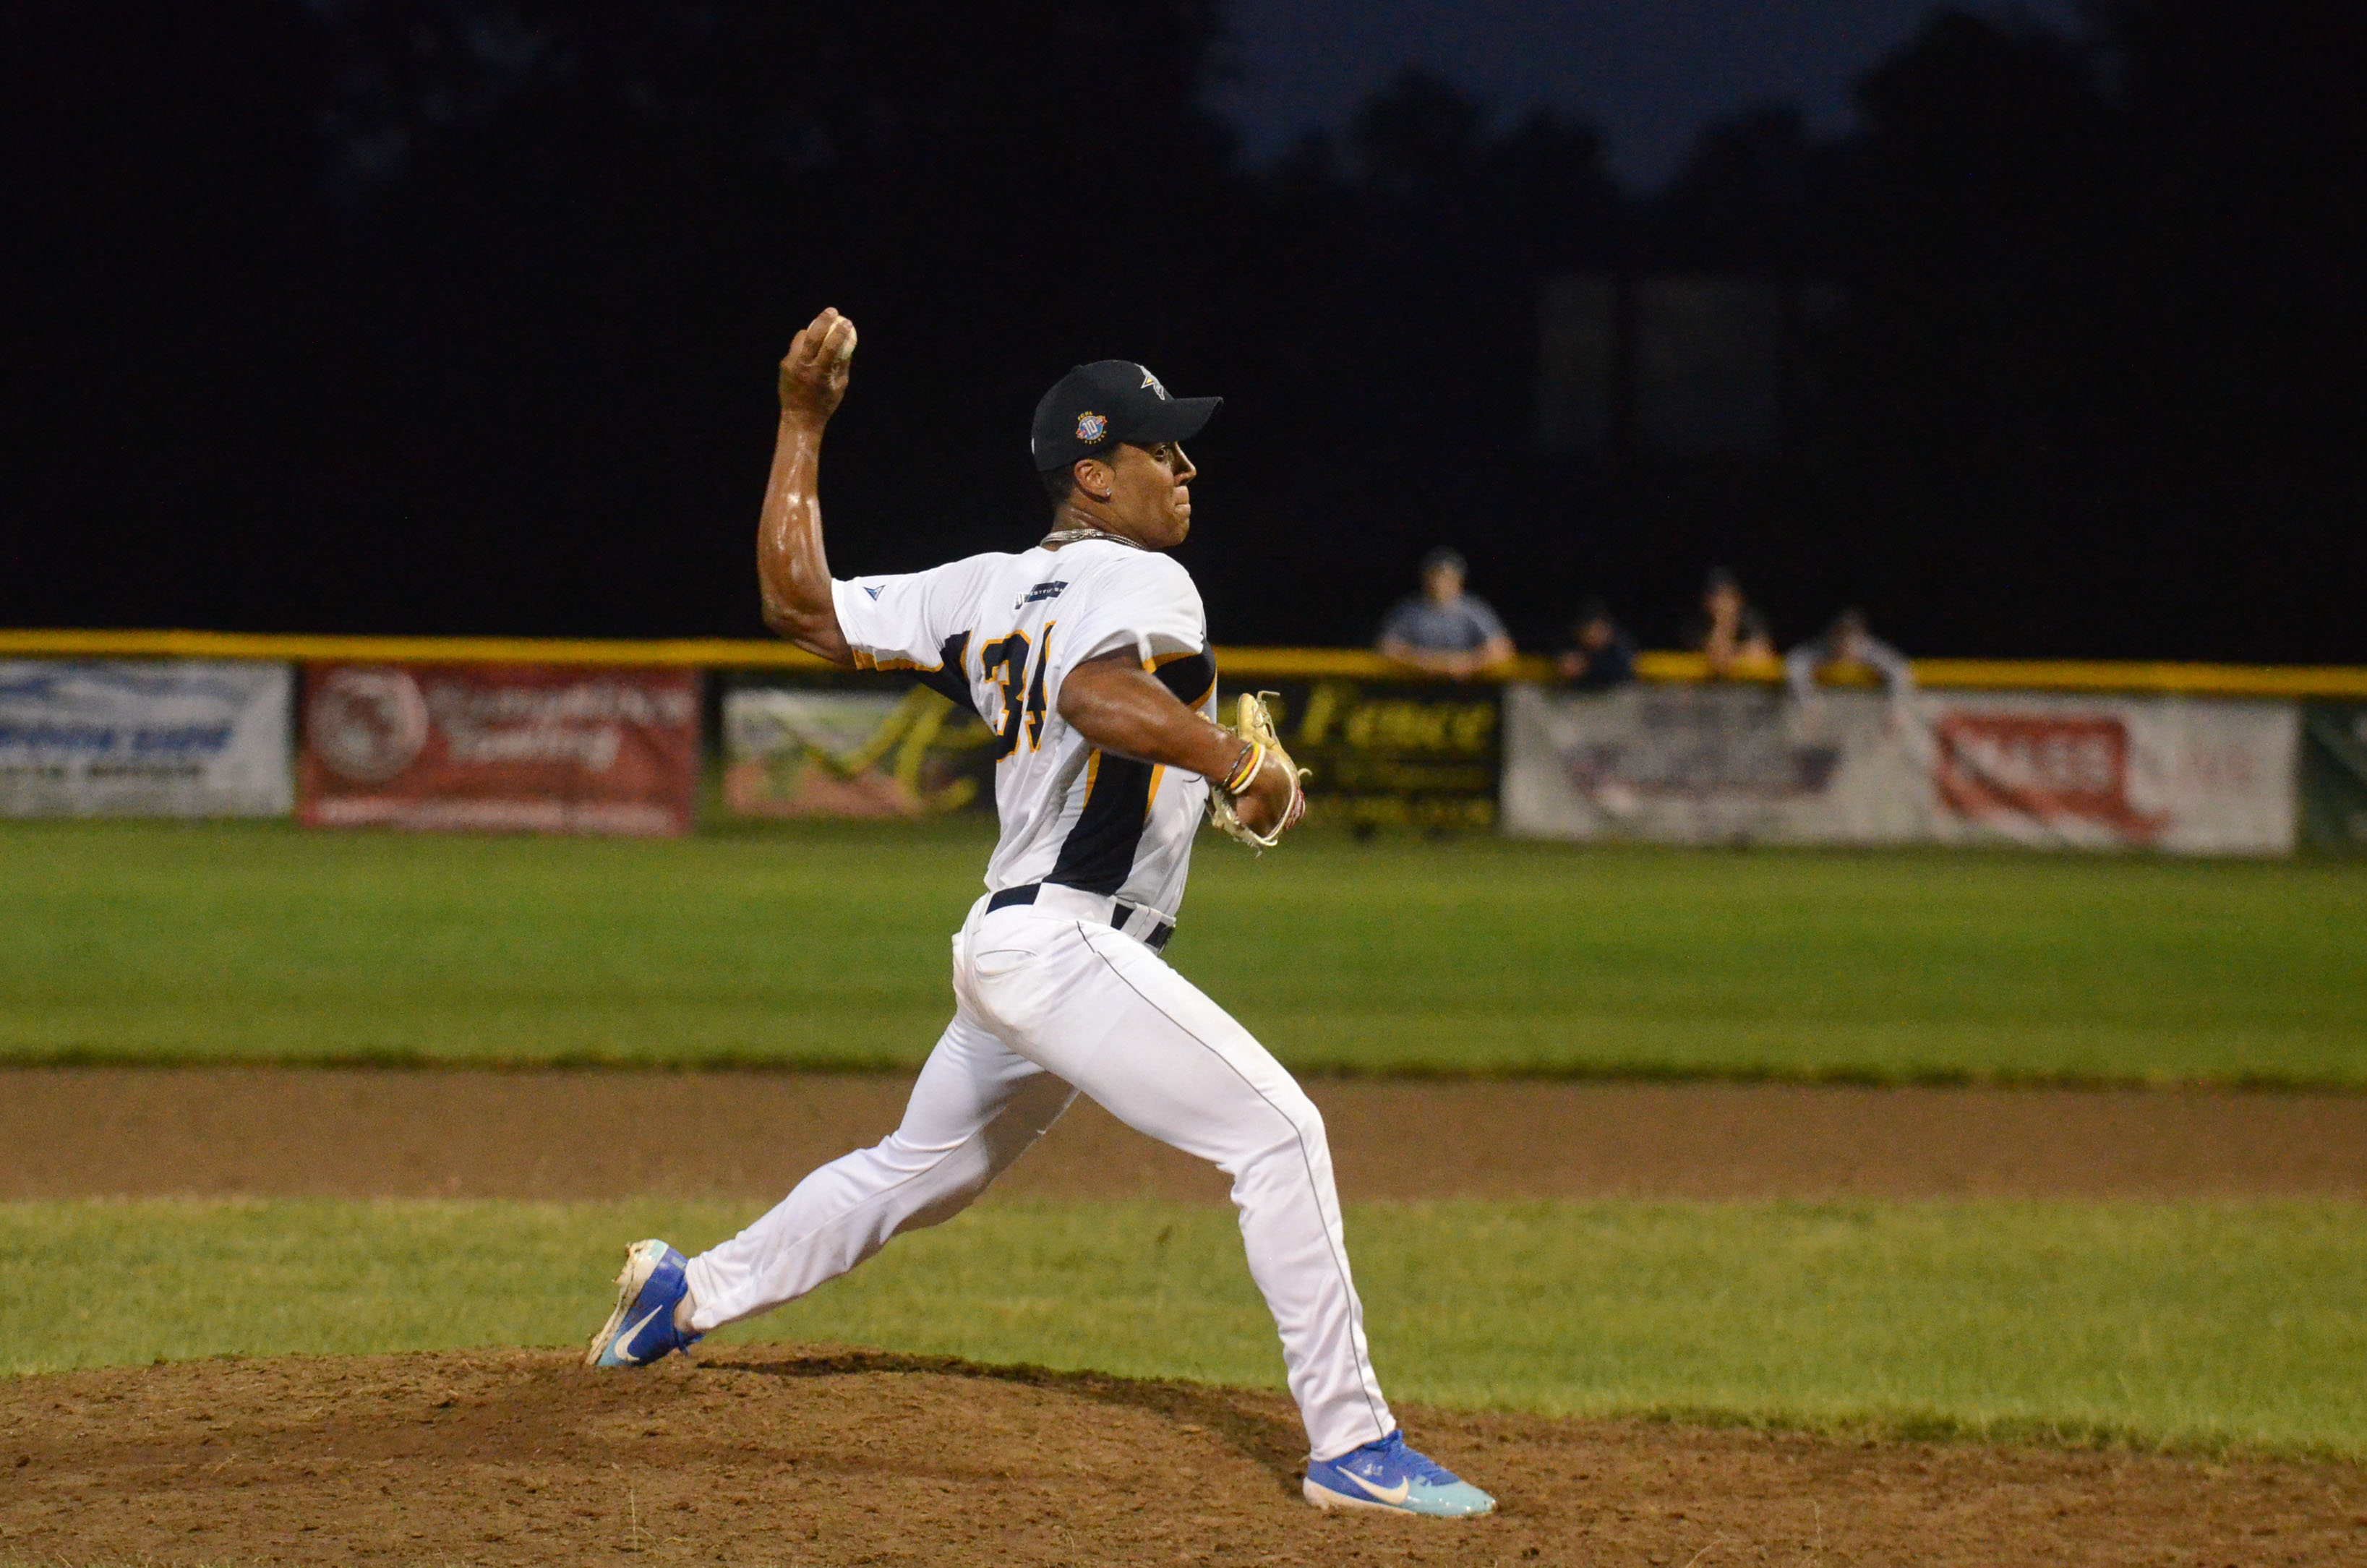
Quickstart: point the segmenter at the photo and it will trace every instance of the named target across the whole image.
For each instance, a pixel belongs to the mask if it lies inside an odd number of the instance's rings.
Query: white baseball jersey
[[[834,581],[833,595],[839,624],[859,667],[916,671],[934,690],[974,709],[996,737],[996,798],[1002,835],[985,877],[990,891],[1047,882],[1111,897],[1173,920],[1182,901],[1193,838],[1204,813],[1209,785],[1195,773],[1102,753],[1059,716],[1062,681],[1079,663],[1116,650],[1128,649],[1184,703],[1214,717],[1217,676],[1201,600],[1185,569],[1163,555],[1109,541],[1083,540],[1058,548],[979,555],[923,572]]]

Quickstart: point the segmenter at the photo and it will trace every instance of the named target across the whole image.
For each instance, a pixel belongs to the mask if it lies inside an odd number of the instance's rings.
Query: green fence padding
[[[2305,705],[2302,728],[2300,839],[2305,849],[2367,855],[2367,704],[2316,702]]]

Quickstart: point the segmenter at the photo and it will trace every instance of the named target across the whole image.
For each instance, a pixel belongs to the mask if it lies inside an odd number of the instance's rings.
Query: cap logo
[[[1108,420],[1098,412],[1087,412],[1080,414],[1076,425],[1076,437],[1082,443],[1097,446],[1105,439],[1108,429]]]
[[[1169,400],[1169,392],[1153,374],[1144,367],[1141,387],[1152,390],[1158,398],[1163,400]]]

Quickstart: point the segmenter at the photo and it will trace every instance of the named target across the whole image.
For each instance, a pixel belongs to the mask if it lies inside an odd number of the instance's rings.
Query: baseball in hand
[[[779,367],[779,400],[784,414],[827,422],[844,394],[857,339],[855,324],[833,309],[826,309],[797,335]]]

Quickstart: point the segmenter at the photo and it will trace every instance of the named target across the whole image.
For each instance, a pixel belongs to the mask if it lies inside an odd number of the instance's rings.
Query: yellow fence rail
[[[753,639],[701,638],[643,640],[278,635],[185,631],[0,629],[0,657],[259,660],[300,662],[526,663],[595,666],[827,669],[826,661],[784,643]],[[1931,659],[1913,661],[1917,682],[1935,688],[2159,693],[2237,697],[2325,697],[2367,699],[2367,668],[2120,661],[2006,660]],[[1274,678],[1420,679],[1369,650],[1285,648],[1219,648],[1218,665],[1233,681]],[[1639,656],[1638,673],[1654,682],[1700,682],[1710,678],[1706,661],[1698,654],[1655,652]],[[1551,681],[1551,663],[1532,656],[1515,660],[1501,678]],[[1781,670],[1770,662],[1743,678],[1769,682],[1780,679]]]

